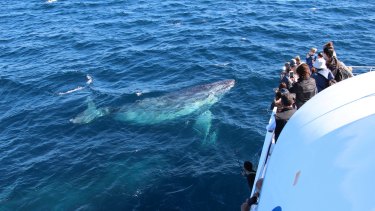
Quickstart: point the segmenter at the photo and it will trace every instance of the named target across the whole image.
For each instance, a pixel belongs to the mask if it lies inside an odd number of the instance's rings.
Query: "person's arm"
[[[257,203],[259,195],[260,194],[256,192],[252,197],[247,199],[241,206],[241,211],[250,211],[250,209],[252,205]]]
[[[251,198],[247,199],[247,202],[250,208],[254,203],[255,205],[258,201],[259,194],[257,192],[255,193],[254,194]]]
[[[244,202],[241,206],[241,211],[250,211],[250,207],[247,202],[248,201]]]

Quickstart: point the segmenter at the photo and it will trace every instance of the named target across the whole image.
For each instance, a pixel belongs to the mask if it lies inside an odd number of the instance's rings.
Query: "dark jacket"
[[[317,89],[315,79],[310,77],[307,79],[305,79],[299,78],[298,83],[297,81],[289,91],[296,94],[296,104],[298,110],[305,102],[306,102],[310,99],[317,93]]]
[[[275,118],[276,122],[275,135],[275,140],[276,142],[282,130],[288,121],[291,117],[296,111],[296,109],[292,108],[283,108],[281,112],[277,113],[276,112]]]
[[[291,80],[289,76],[289,73],[287,73],[281,78],[280,83],[284,82],[287,86],[287,89],[291,88],[292,85]]]
[[[250,174],[246,175],[246,177],[250,191],[252,190],[256,174],[256,173],[255,171],[251,171]]]
[[[320,92],[329,86],[329,81],[333,80],[335,78],[329,69],[321,69],[317,71],[319,72],[314,73],[312,77],[315,79],[317,88],[317,91]]]

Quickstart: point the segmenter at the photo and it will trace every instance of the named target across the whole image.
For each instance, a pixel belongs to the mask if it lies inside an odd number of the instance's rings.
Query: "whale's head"
[[[207,91],[210,91],[208,92],[217,96],[223,95],[224,94],[230,90],[230,89],[234,87],[235,83],[235,80],[231,79],[227,79],[229,80],[224,80],[220,81],[205,85],[207,89]]]

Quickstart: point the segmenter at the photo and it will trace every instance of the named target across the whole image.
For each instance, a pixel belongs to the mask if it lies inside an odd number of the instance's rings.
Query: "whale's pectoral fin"
[[[88,101],[88,105],[87,109],[78,115],[73,119],[69,120],[73,123],[80,124],[84,124],[89,123],[98,118],[106,115],[110,112],[108,108],[97,108],[93,101],[90,98]]]
[[[203,142],[206,142],[210,132],[212,119],[212,113],[208,110],[206,111],[197,117],[196,121],[193,127],[203,138]]]

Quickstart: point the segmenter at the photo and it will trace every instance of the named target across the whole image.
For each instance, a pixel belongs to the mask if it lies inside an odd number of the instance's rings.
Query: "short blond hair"
[[[317,48],[314,48],[314,47],[310,49],[310,51],[315,53],[316,51],[317,53]]]

